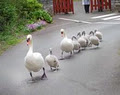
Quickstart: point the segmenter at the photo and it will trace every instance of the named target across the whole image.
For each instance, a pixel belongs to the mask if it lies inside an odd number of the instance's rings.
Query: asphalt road
[[[119,33],[120,28],[119,24],[96,24],[94,20],[93,22],[95,23],[90,24],[78,23],[67,21],[60,20],[57,18],[62,17],[66,17],[68,16],[60,15],[55,16],[55,20],[54,24],[49,25],[45,28],[38,32],[33,33],[34,47],[34,51],[38,51],[39,52],[45,57],[49,52],[49,48],[52,47],[53,49],[53,53],[58,57],[60,57],[60,42],[62,39],[60,35],[60,29],[63,28],[67,31],[68,37],[72,37],[70,36],[75,35],[80,31],[81,31],[85,30],[87,33],[91,30],[98,29],[102,32],[104,37],[98,49],[96,49],[93,47],[80,52],[79,54],[74,54],[71,58],[67,58],[64,60],[60,60],[60,69],[59,71],[51,72],[48,65],[46,63],[45,65],[46,69],[46,73],[48,77],[48,79],[42,80],[40,80],[40,76],[42,75],[42,71],[41,71],[37,73],[33,73],[34,78],[35,76],[36,81],[31,81],[31,78],[28,71],[27,70],[24,65],[24,58],[28,50],[28,48],[25,41],[13,47],[8,50],[2,55],[0,57],[0,95],[120,95],[120,44],[119,46],[120,39],[119,34],[120,36],[120,31]],[[74,15],[69,15],[68,17],[77,19],[78,16]],[[84,19],[93,15],[98,15],[96,14],[88,14],[86,17],[86,13]],[[65,54],[66,57],[69,54]]]

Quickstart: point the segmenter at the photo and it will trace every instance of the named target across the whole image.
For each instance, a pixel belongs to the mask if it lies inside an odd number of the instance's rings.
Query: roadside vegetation
[[[43,9],[43,5],[36,0],[1,0],[0,3],[0,54],[4,51],[9,47],[14,45],[20,42],[24,39],[25,35],[29,34],[29,33],[33,32],[38,29],[40,29],[48,23],[52,23],[52,18],[50,14],[46,11]]]

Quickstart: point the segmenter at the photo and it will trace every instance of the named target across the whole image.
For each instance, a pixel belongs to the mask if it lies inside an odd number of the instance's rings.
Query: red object
[[[73,0],[53,0],[53,6],[54,14],[61,13],[65,13],[72,12],[74,14],[73,4]]]
[[[97,10],[101,8],[103,9],[101,10],[106,9],[110,9],[111,11],[111,0],[91,0],[90,3],[91,9],[91,13],[93,10]]]

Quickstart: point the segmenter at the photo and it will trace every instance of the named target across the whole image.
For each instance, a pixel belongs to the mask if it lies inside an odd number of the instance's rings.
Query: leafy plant
[[[49,13],[43,10],[38,10],[33,12],[32,11],[29,15],[29,18],[32,19],[39,19],[44,20],[49,23],[53,22],[52,21],[52,18]]]
[[[43,10],[42,15],[42,16],[46,22],[51,23],[52,22],[52,18],[49,14],[49,13]]]
[[[0,4],[3,4],[1,5],[0,6],[0,14],[1,12],[0,21],[0,31],[2,31],[6,29],[6,26],[8,26],[12,23],[14,23],[17,19],[18,17],[15,6],[12,5],[5,2]]]
[[[3,21],[5,21],[3,16],[0,16],[0,31],[3,31],[5,28],[5,22]]]
[[[31,12],[33,12],[37,10],[41,10],[43,7],[43,5],[36,0],[27,0],[26,3],[23,3],[20,11],[21,16],[22,18],[22,16],[27,18]]]
[[[36,0],[0,0],[0,55],[2,51],[6,50],[9,46],[14,45],[21,41],[24,37],[24,35],[28,34],[32,32],[37,29],[41,29],[42,27],[42,26],[46,25],[46,21],[47,22],[51,23],[52,21],[52,17],[47,12],[43,10],[43,5]],[[25,26],[28,24],[32,24],[27,27]],[[40,20],[37,19],[42,19]],[[40,21],[42,20],[43,20],[44,21]]]
[[[2,15],[8,23],[13,22],[17,19],[17,15],[15,6],[13,6],[9,4],[5,4],[5,5],[2,11]]]

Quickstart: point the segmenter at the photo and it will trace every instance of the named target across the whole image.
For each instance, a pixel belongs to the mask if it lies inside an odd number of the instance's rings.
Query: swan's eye
[[[27,41],[28,43],[30,40],[30,38],[28,38]]]

